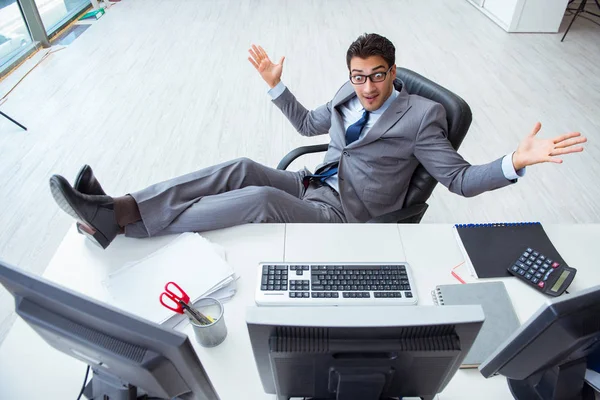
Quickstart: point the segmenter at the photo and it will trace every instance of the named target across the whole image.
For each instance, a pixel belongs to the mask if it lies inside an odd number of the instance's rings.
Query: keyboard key
[[[339,293],[337,292],[333,292],[332,295],[333,298],[339,298]]]
[[[296,270],[296,274],[297,276],[301,276],[303,275],[303,271],[301,270]]]
[[[261,285],[261,290],[266,291],[267,289],[267,285]]]
[[[405,292],[405,297],[410,298],[414,297],[413,296],[411,292]]]
[[[309,298],[309,292],[304,292],[302,293],[303,297],[304,298]]]
[[[277,267],[276,265],[276,270],[286,270],[288,269],[287,265],[278,265]]]
[[[296,298],[296,293],[294,292],[289,292],[289,297],[292,298]]]
[[[320,291],[325,290],[325,287],[322,285],[314,285],[313,283],[311,290],[316,291]]]

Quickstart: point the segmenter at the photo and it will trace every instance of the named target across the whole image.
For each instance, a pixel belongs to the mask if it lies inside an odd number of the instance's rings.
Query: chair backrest
[[[472,114],[469,106],[462,98],[450,91],[413,71],[403,68],[397,68],[397,78],[404,82],[408,93],[418,95],[441,104],[445,109],[447,118],[448,132],[448,139],[454,148],[458,149],[467,133],[472,120]],[[437,182],[425,169],[422,165],[419,165],[412,176],[404,203],[403,209],[416,204],[421,204],[425,203],[432,193]],[[395,81],[395,85],[399,87],[399,82]]]

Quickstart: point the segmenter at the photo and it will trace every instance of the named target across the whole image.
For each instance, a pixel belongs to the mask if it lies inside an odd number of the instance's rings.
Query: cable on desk
[[[88,364],[86,371],[84,380],[82,385],[81,390],[77,398],[77,400],[80,400],[85,388],[87,382],[88,376],[90,370],[90,366]]]

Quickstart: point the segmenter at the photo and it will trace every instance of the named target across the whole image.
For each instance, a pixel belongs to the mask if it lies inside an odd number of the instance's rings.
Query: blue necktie
[[[349,126],[346,132],[346,144],[348,145],[357,140],[360,136],[361,132],[368,121],[369,117],[369,111],[365,110],[362,117],[358,121],[353,124]]]
[[[362,130],[368,121],[369,117],[369,111],[365,110],[362,117],[358,121],[353,124],[349,126],[346,132],[346,141],[347,145],[348,145],[357,140],[360,136]],[[337,173],[338,169],[337,164],[331,166],[329,170],[318,174],[308,175],[303,178],[303,184],[306,189],[312,179],[319,179],[321,182],[325,182],[326,179],[333,175]]]

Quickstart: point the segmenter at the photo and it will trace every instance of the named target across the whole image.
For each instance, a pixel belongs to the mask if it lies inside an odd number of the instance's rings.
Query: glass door
[[[26,49],[28,45],[32,43],[31,37],[26,25],[19,6],[16,0],[0,0],[0,67],[4,65],[14,57],[18,55]]]

